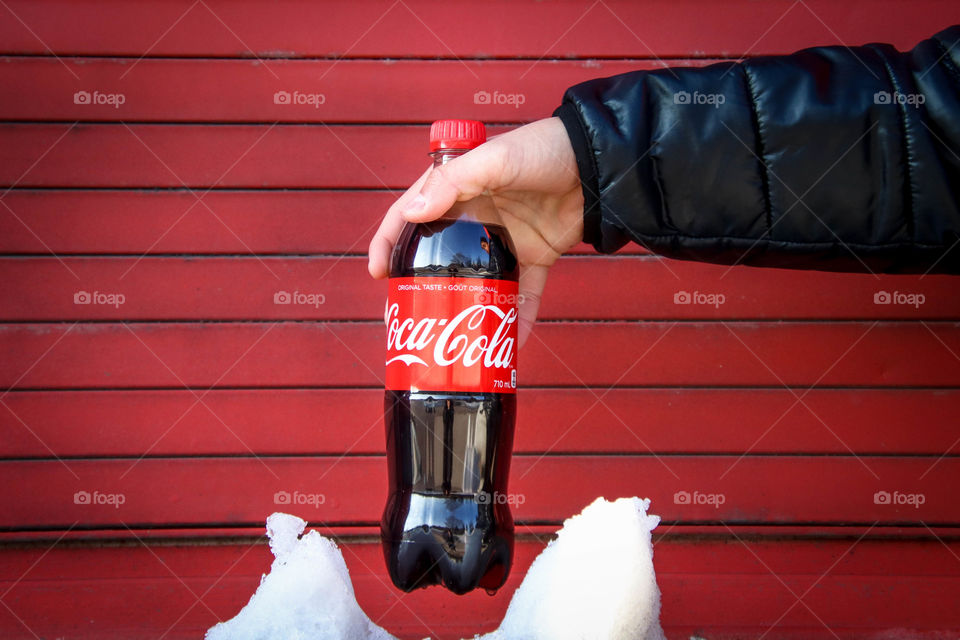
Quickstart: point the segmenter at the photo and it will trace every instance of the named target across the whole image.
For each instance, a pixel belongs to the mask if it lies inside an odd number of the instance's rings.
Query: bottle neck
[[[429,154],[433,159],[433,163],[434,167],[440,166],[459,156],[464,154],[470,149],[440,149]]]

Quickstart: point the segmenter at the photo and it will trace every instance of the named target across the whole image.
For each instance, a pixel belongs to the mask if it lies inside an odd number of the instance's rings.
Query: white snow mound
[[[342,554],[334,542],[313,531],[301,536],[307,523],[298,517],[281,513],[275,513],[267,518],[267,532],[274,558],[269,575],[262,576],[259,586],[246,606],[231,620],[216,625],[207,631],[205,640],[396,640],[393,636],[372,622],[361,609],[355,599],[353,587]]]
[[[482,636],[481,640],[662,640],[664,636],[659,622],[660,594],[655,578],[651,532],[660,522],[659,516],[647,515],[650,499],[622,498],[609,503],[601,497],[584,509],[582,513],[567,520],[557,536],[534,561],[512,599],[498,631]]]

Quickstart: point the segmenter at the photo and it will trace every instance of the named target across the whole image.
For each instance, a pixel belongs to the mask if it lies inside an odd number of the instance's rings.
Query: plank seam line
[[[42,387],[13,388],[7,391],[5,395],[48,393],[133,393],[210,391],[216,394],[234,392],[321,391],[383,391],[383,386],[365,385],[227,385],[211,387],[202,385],[174,386],[139,386],[85,387]],[[621,384],[613,388],[617,391],[667,392],[683,393],[688,391],[751,392],[780,392],[789,394],[791,390],[808,390],[810,385],[782,385],[778,384],[762,385],[649,385]],[[847,393],[852,392],[894,393],[931,392],[936,394],[960,392],[960,386],[900,385],[889,386],[873,385],[821,385],[814,388],[810,393],[825,392]],[[577,391],[606,390],[610,387],[602,384],[588,385],[541,385],[520,387],[521,391]]]
[[[457,57],[453,56],[381,55],[289,55],[283,56],[266,54],[253,56],[189,54],[172,55],[104,54],[81,52],[32,53],[19,51],[0,51],[0,58],[25,59],[37,59],[55,61],[59,58],[68,61],[80,60],[153,61],[171,61],[246,62],[255,63],[259,61],[272,62],[290,61],[295,62],[381,62],[388,64],[399,62],[482,63],[515,62],[578,63],[597,61],[614,63],[657,62],[661,60],[707,62],[737,61],[754,57],[759,54],[734,55],[729,52],[716,54],[709,53],[626,56],[602,55],[566,57],[546,57],[515,55]]]
[[[949,460],[960,459],[960,454],[924,453],[807,453],[790,451],[773,453],[713,452],[658,452],[598,451],[553,451],[548,452],[513,451],[514,460],[550,458],[561,459],[585,459],[606,460],[624,458],[643,460],[665,458],[700,458],[723,459],[743,456],[754,459],[819,459],[830,458],[843,459],[916,460],[945,459]],[[0,463],[21,463],[70,461],[81,462],[115,462],[148,459],[155,461],[167,461],[186,460],[195,461],[248,460],[284,460],[297,459],[305,461],[334,461],[342,459],[373,460],[384,460],[387,456],[381,452],[372,453],[356,452],[343,453],[337,452],[309,454],[295,453],[211,454],[162,454],[139,456],[132,454],[112,456],[99,455],[85,456],[33,457],[1,457]]]
[[[660,318],[652,319],[630,318],[569,318],[537,319],[537,325],[552,326],[573,326],[594,325],[598,326],[621,325],[625,328],[630,327],[665,325],[715,326],[725,324],[736,326],[750,325],[788,327],[801,327],[815,325],[863,325],[874,322],[880,327],[903,328],[927,325],[947,325],[957,328],[960,322],[952,318],[863,318],[841,319],[822,318],[806,319],[758,318],[730,318],[726,316],[713,318]],[[258,325],[262,324],[279,325],[341,325],[345,324],[382,327],[384,321],[371,318],[344,319],[326,318],[259,318],[237,319],[210,318],[158,319],[134,319],[123,317],[115,319],[72,319],[0,320],[0,330],[8,328],[33,325],[101,325],[105,328],[127,325],[169,325],[173,328],[177,327],[192,328],[198,325]]]

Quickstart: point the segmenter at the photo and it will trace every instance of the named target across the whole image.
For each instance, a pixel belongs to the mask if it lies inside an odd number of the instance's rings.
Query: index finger
[[[368,250],[368,270],[371,276],[377,279],[386,278],[389,274],[389,262],[391,253],[405,223],[404,219],[400,212],[405,204],[419,193],[421,188],[432,169],[431,165],[420,177],[415,183],[390,206],[377,231],[371,241]]]

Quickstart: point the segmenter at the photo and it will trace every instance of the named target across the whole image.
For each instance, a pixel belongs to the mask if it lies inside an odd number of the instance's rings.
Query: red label
[[[453,277],[391,277],[385,316],[387,331],[386,388],[391,390],[516,393],[517,332],[518,328],[517,283],[512,281]]]

